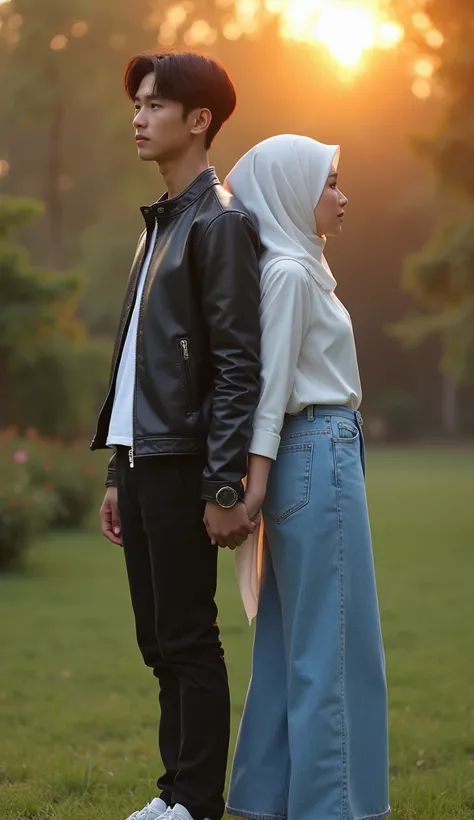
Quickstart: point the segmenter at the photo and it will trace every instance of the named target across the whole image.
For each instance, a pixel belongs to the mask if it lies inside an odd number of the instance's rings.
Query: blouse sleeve
[[[249,452],[276,460],[280,443],[280,435],[286,410],[293,388],[302,341],[309,329],[311,313],[311,293],[309,275],[303,266],[293,260],[281,260],[263,272],[261,284],[261,330],[262,388],[260,400],[253,421],[254,430]]]

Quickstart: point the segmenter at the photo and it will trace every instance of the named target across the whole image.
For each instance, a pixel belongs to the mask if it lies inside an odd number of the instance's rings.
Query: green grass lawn
[[[49,537],[33,550],[26,575],[0,579],[0,820],[121,820],[153,796],[153,782],[159,769],[156,753],[156,695],[154,678],[142,665],[135,642],[120,549],[108,544],[98,535],[88,533]],[[474,451],[371,451],[368,460],[368,483],[390,688],[391,762],[391,794],[395,820],[466,820],[474,818]],[[221,623],[231,678],[235,735],[247,685],[252,637],[237,596],[231,554],[222,553],[220,584]]]

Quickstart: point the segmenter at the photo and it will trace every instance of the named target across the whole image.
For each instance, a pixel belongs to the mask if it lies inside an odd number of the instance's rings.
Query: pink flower
[[[28,453],[22,450],[18,450],[14,453],[13,457],[16,462],[22,464],[28,461]]]

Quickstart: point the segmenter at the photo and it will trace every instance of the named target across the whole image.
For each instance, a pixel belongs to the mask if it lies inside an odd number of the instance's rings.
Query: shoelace
[[[142,810],[135,812],[132,816],[132,820],[147,820],[148,812],[150,808],[150,803],[148,803]]]

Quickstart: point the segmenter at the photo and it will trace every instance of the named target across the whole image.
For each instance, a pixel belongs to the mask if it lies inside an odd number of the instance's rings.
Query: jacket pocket
[[[183,378],[186,396],[186,406],[188,414],[196,412],[196,406],[191,369],[190,348],[188,339],[184,338],[178,339],[178,341],[182,374]]]

